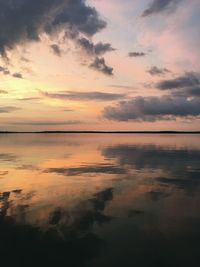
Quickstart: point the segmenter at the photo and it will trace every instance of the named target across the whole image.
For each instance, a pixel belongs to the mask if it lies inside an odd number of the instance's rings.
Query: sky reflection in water
[[[1,135],[0,140],[0,247],[1,259],[6,260],[7,265],[12,264],[27,266],[64,264],[64,266],[181,266],[197,266],[200,262],[200,247],[199,243],[200,233],[200,174],[200,137],[193,135],[182,136],[174,135],[74,135]]]

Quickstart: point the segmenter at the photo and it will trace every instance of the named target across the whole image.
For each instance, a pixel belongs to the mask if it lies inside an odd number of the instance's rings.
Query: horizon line
[[[68,131],[58,131],[54,130],[56,131],[0,131],[0,134],[56,134],[54,133],[61,134],[200,134],[200,130],[198,131],[107,131],[103,130],[101,131],[97,130],[81,131],[74,130]]]

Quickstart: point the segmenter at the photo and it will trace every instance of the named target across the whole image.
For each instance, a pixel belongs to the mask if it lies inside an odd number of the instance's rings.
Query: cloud
[[[143,12],[142,17],[145,17],[150,16],[154,14],[157,14],[162,13],[168,10],[174,10],[177,6],[177,4],[182,0],[152,0],[152,1],[148,8]]]
[[[179,89],[187,87],[195,86],[195,87],[200,85],[200,81],[196,74],[192,72],[188,73],[185,74],[185,75],[178,77],[174,79],[164,80],[158,83],[157,83],[156,87],[161,90],[168,90]]]
[[[24,125],[41,126],[46,126],[67,125],[71,125],[80,124],[81,122],[77,120],[71,120],[67,121],[34,121],[30,122],[32,121],[22,122],[14,122],[10,124],[17,125]]]
[[[70,108],[66,108],[62,111],[67,112],[73,112],[75,110]]]
[[[178,97],[182,96],[183,97],[200,97],[200,85],[199,87],[183,88],[185,89],[173,90],[173,92],[171,94],[176,97],[178,96]]]
[[[42,98],[38,97],[24,97],[26,98],[21,98],[16,100],[23,101],[32,101],[39,100]]]
[[[146,54],[147,53],[141,52],[129,52],[128,55],[130,57],[144,57]]]
[[[130,90],[134,90],[137,89],[133,86],[125,85],[118,85],[112,84],[114,85],[109,85],[109,87],[120,89]]]
[[[108,43],[104,43],[100,42],[96,44],[95,44],[89,40],[84,37],[74,40],[80,48],[91,57],[93,57],[93,62],[88,66],[104,74],[108,75],[112,75],[113,73],[113,68],[109,67],[105,62],[105,60],[104,58],[100,58],[97,56],[101,56],[107,52],[115,51],[115,49]]]
[[[5,176],[10,172],[6,171],[0,171],[0,178],[1,176]]]
[[[4,90],[0,90],[0,94],[8,94],[8,91]]]
[[[172,91],[169,93],[175,97],[200,97],[200,82],[199,75],[193,72],[188,72],[190,73],[185,73],[185,75],[180,76],[174,79],[171,79],[163,80],[157,83],[156,86],[159,90],[167,90]]]
[[[0,16],[0,53],[5,56],[8,49],[12,49],[16,47],[16,45],[33,41],[40,41],[40,34],[45,33],[48,35],[52,35],[56,32],[63,30],[70,30],[71,32],[84,34],[88,36],[92,36],[106,27],[106,22],[101,19],[96,9],[87,5],[85,0],[50,0],[46,1],[36,0],[20,0],[6,1],[4,0],[0,2],[0,9],[3,16]]]
[[[106,107],[103,111],[103,116],[109,120],[122,121],[148,121],[153,122],[159,120],[173,120],[177,117],[200,116],[200,98],[194,99],[196,98],[190,100],[186,98],[180,97],[174,98],[170,96],[163,96],[161,97],[137,97],[132,99],[128,101],[123,101],[119,102],[116,106],[110,106]]]
[[[17,156],[15,154],[5,153],[0,153],[0,160],[3,161],[9,162],[13,162],[17,160]]]
[[[4,107],[0,107],[0,113],[8,113],[13,112],[19,110],[20,110],[20,108],[12,106],[6,106]]]
[[[62,55],[62,51],[59,45],[57,44],[54,44],[50,45],[50,47],[51,49],[55,55],[60,57]]]
[[[87,92],[75,92],[69,91],[57,93],[51,93],[40,91],[43,97],[44,96],[50,98],[60,99],[65,100],[84,101],[109,101],[118,100],[123,98],[127,95],[123,94],[109,93],[107,93],[95,91]]]
[[[7,68],[0,66],[0,72],[4,74],[5,75],[11,74],[10,73],[10,72]]]
[[[77,43],[86,51],[94,56],[101,55],[109,51],[113,51],[115,49],[108,43],[104,43],[100,42],[95,45],[86,38],[91,37],[106,27],[107,23],[102,19],[96,9],[86,4],[86,0],[51,0],[47,1],[35,0],[36,1],[28,0],[15,0],[11,1],[0,1],[0,9],[4,16],[0,16],[0,53],[3,57],[8,59],[7,52],[19,45],[35,41],[41,41],[42,34],[45,34],[51,38],[57,36],[60,31],[64,33],[62,41],[65,43],[66,39],[69,39]],[[106,65],[104,59],[98,59],[99,63],[97,69],[105,74],[111,75],[113,69]],[[54,54],[61,57],[62,52],[58,44],[53,43],[50,47]]]
[[[78,46],[84,50],[87,54],[93,56],[97,56],[105,54],[107,52],[115,51],[116,49],[113,48],[110,43],[105,43],[99,42],[96,44],[94,44],[89,40],[83,37],[77,40],[77,42]]]
[[[94,61],[94,63],[93,61],[90,65],[91,68],[96,70],[97,71],[101,72],[109,76],[112,76],[113,74],[113,68],[106,65],[104,58],[102,58],[96,57]]]
[[[11,72],[9,71],[10,70],[5,67],[0,66],[0,73],[3,73],[5,75],[9,75],[15,78],[18,78],[23,79],[23,75],[22,74],[18,72],[11,74]]]
[[[11,75],[15,78],[22,79],[23,79],[23,75],[20,73],[15,73]]]
[[[159,68],[155,66],[153,66],[148,70],[147,71],[148,73],[153,76],[157,76],[155,75],[161,76],[166,74],[170,72],[171,71],[166,68]]]
[[[98,42],[95,46],[95,52],[97,55],[101,55],[107,52],[115,51],[116,49],[112,47],[110,43],[106,43]]]
[[[22,55],[20,59],[22,61],[27,63],[31,61],[29,59]]]

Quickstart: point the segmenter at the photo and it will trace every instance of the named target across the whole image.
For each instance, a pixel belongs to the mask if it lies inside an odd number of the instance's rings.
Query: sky
[[[0,0],[0,131],[84,130],[134,130],[200,130],[200,43],[199,24],[200,0],[65,0]]]

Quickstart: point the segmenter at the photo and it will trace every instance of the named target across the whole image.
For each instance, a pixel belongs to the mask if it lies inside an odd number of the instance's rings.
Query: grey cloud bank
[[[177,117],[200,116],[200,98],[188,100],[187,98],[179,97],[163,96],[161,97],[137,97],[127,101],[123,101],[119,102],[116,106],[110,106],[106,107],[103,111],[103,116],[109,120],[120,121],[148,121],[153,122],[159,120],[173,120]]]

